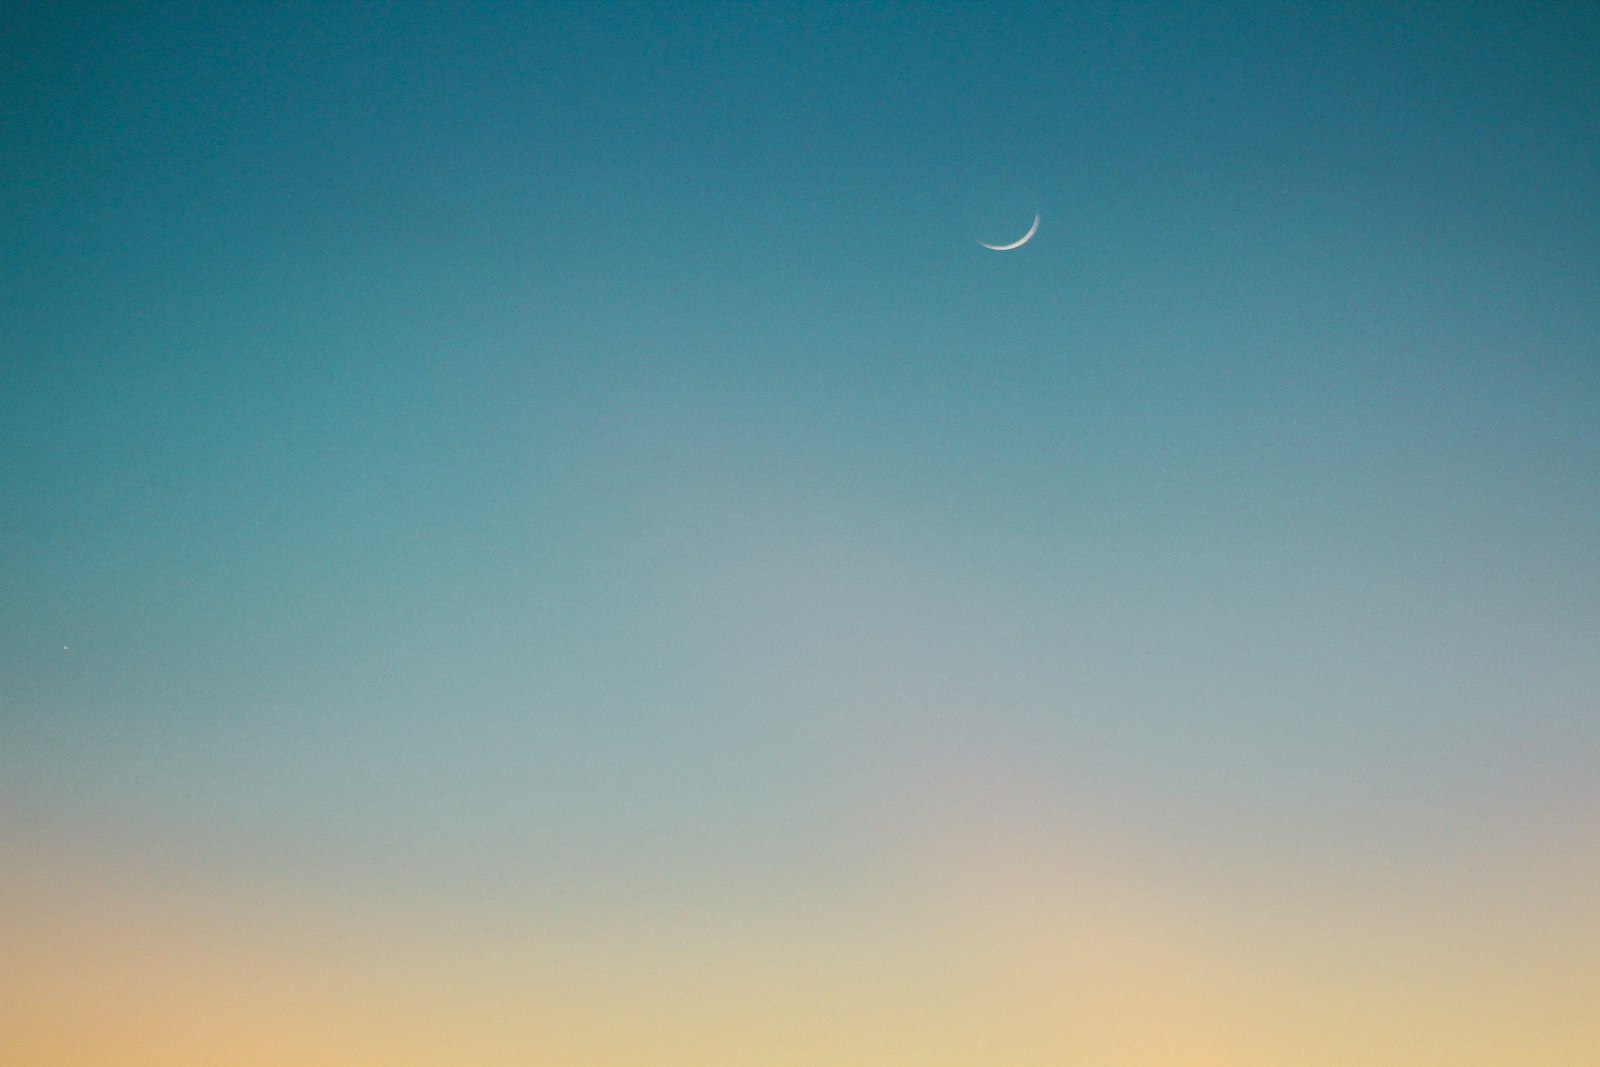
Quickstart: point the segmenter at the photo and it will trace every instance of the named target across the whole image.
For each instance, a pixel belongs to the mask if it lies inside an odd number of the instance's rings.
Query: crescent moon
[[[996,251],[1006,251],[1016,249],[1027,243],[1036,233],[1040,224],[1040,216],[1037,212],[1030,228],[1024,236],[1013,243],[1001,245],[994,245],[983,242],[977,242],[985,248]]]

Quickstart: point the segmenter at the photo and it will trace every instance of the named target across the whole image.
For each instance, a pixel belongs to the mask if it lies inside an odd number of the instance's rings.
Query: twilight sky
[[[1590,4],[583,5],[43,4],[0,20],[0,740],[0,900],[9,914],[0,1049],[17,1062],[505,1064],[1570,1064],[1600,1042],[1592,1011],[1600,960],[1600,110],[1600,9]]]

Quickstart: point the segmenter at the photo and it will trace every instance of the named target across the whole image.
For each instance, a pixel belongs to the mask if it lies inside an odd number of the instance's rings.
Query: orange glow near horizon
[[[946,1065],[1066,1062],[1158,1067],[1166,1065],[1575,1064],[1600,1036],[1589,999],[1600,967],[1600,933],[1592,908],[1595,870],[1553,911],[1549,892],[1519,894],[1514,885],[1475,899],[1412,872],[1382,887],[1324,870],[1183,871],[1060,835],[999,834],[971,821],[933,826],[924,846],[883,860],[897,872],[861,890],[787,893],[783,907],[733,886],[699,885],[664,894],[620,886],[580,904],[361,891],[304,893],[201,882],[130,864],[66,859],[59,851],[21,856],[7,893],[7,994],[2,1015],[9,1063],[97,1065],[326,1062],[417,1065],[562,1063],[580,1066],[735,1064]]]

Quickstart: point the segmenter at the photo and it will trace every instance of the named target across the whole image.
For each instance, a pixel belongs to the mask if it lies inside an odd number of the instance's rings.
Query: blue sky
[[[215,5],[63,5],[7,15],[0,247],[0,694],[8,819],[42,839],[129,835],[161,855],[324,877],[345,863],[590,885],[667,867],[760,883],[874,869],[940,800],[999,789],[1039,819],[1194,853],[1197,866],[1301,847],[1330,865],[1432,849],[1454,858],[1525,846],[1559,868],[1596,829],[1600,496],[1600,16],[1590,4],[1482,5]],[[1013,253],[979,247],[1019,236],[1039,212],[1038,237]]]

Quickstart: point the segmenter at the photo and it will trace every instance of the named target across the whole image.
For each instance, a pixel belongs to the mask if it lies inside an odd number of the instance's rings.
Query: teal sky
[[[1600,7],[1482,4],[1281,5],[42,5],[4,17],[0,180],[0,744],[7,820],[31,833],[101,833],[195,861],[323,870],[355,861],[574,882],[662,864],[753,872],[866,864],[923,804],[1003,780],[1056,819],[1092,819],[1144,840],[1485,849],[1537,832],[1594,840],[1600,786]],[[978,247],[1020,236],[1038,211],[1038,237],[1010,254]]]

